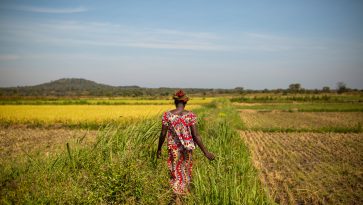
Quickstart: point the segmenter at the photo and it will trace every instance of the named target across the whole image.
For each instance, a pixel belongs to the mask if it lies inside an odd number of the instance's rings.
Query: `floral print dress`
[[[192,112],[182,115],[176,115],[168,111],[163,114],[162,119],[162,124],[168,127],[167,143],[168,151],[168,166],[170,173],[170,184],[175,194],[185,194],[189,192],[189,186],[191,181],[192,167],[192,150],[196,148],[192,137],[190,127],[195,124],[197,119],[196,115]]]

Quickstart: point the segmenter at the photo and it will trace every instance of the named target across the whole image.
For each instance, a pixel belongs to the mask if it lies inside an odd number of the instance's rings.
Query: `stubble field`
[[[262,181],[269,189],[270,196],[279,204],[363,204],[363,151],[363,133],[283,133],[284,132],[273,133],[255,132],[245,131],[241,133],[242,138],[246,141],[252,153],[254,164],[260,171]]]
[[[247,145],[251,153],[253,163],[258,170],[261,181],[267,188],[268,194],[272,200],[279,204],[363,204],[363,132],[362,128],[363,120],[362,103],[342,103],[338,104],[298,103],[265,103],[243,103],[233,104],[239,109],[239,113],[244,125],[240,133],[241,137]]]

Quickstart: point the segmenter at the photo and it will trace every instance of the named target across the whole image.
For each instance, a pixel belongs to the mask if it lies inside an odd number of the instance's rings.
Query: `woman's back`
[[[195,125],[197,121],[197,116],[192,112],[184,109],[186,104],[189,99],[183,91],[179,90],[173,97],[176,109],[164,112],[162,116],[162,129],[160,135],[157,153],[157,157],[160,158],[161,154],[161,148],[167,134],[168,154],[168,166],[170,173],[170,180],[169,182],[173,190],[176,195],[181,195],[189,193],[192,171],[192,153],[196,145],[200,147],[202,151],[209,160],[214,160],[214,155],[207,151],[199,136]]]
[[[192,150],[196,147],[195,146],[190,128],[190,126],[194,125],[196,122],[196,115],[192,112],[188,111],[184,112],[176,112],[168,111],[163,114],[162,121],[163,124],[168,127],[169,133],[168,131],[168,136],[167,140],[168,144],[168,148],[174,148]]]

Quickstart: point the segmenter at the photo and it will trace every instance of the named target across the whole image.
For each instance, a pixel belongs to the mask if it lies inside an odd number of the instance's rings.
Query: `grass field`
[[[322,133],[277,133],[255,132],[245,131],[241,133],[242,138],[246,141],[252,153],[255,166],[260,170],[262,182],[269,187],[270,196],[278,203],[283,204],[363,204],[363,190],[362,186],[363,180],[363,133],[356,134],[354,133],[344,134]]]

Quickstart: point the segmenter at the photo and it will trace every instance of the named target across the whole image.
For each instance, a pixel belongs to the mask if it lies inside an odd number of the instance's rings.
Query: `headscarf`
[[[190,99],[189,98],[185,93],[184,91],[180,89],[181,90],[179,90],[174,94],[173,99],[176,100],[186,102]]]

